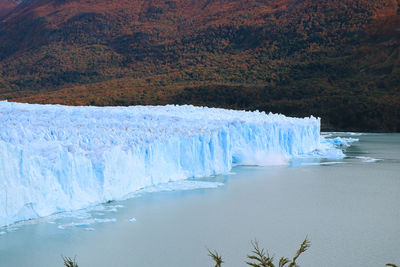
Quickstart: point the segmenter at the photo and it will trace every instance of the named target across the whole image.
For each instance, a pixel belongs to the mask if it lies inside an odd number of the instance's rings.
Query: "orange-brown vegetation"
[[[17,3],[12,0],[0,0],[0,17],[2,17],[6,15],[17,6]]]
[[[119,105],[176,103],[271,111],[300,116],[313,114],[322,117],[325,128],[355,130],[400,131],[400,17],[399,0],[171,0],[30,0],[20,4],[0,19],[0,99],[37,103],[57,103],[73,105]]]

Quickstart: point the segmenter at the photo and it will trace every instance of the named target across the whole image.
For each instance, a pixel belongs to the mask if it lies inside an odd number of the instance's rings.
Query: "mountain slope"
[[[151,0],[36,0],[22,3],[0,22],[0,98],[27,102],[109,105],[187,103],[235,108],[258,109],[300,116],[312,114],[322,117],[326,127],[356,130],[400,131],[400,36],[399,1],[387,0],[281,0],[267,1],[245,0]]]
[[[17,3],[15,1],[11,0],[0,0],[0,17],[2,17],[9,13],[9,12],[17,6]]]

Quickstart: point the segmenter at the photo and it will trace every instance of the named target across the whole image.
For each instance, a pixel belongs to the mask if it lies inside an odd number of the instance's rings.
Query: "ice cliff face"
[[[305,155],[320,148],[320,120],[313,117],[301,119],[285,117],[281,115],[188,106],[143,106],[121,107],[73,107],[53,105],[36,105],[13,103],[0,100],[0,227],[21,220],[49,215],[56,212],[78,209],[109,200],[119,199],[141,188],[181,179],[227,173],[231,169],[233,164],[278,164],[289,158]]]

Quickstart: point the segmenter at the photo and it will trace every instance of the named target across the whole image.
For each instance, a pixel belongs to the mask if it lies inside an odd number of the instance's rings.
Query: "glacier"
[[[270,165],[283,164],[292,158],[310,156],[342,158],[343,153],[320,135],[320,119],[315,117],[299,118],[291,118],[283,115],[254,111],[241,111],[185,105],[112,107],[80,107],[15,103],[6,101],[0,101],[0,227],[19,221],[46,216],[60,212],[76,210],[111,200],[122,199],[128,195],[141,189],[180,180],[228,173],[234,165],[246,164],[253,165]]]

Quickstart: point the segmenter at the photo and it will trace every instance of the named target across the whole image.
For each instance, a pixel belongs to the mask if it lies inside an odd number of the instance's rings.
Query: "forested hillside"
[[[17,6],[17,2],[15,2],[12,0],[0,0],[0,17],[2,17],[6,15]]]
[[[0,0],[0,99],[36,103],[59,103],[73,105],[118,105],[175,103],[246,109],[255,109],[282,113],[293,116],[313,115],[322,117],[324,129],[376,131],[400,131],[400,0],[27,0],[18,4],[10,0]]]

